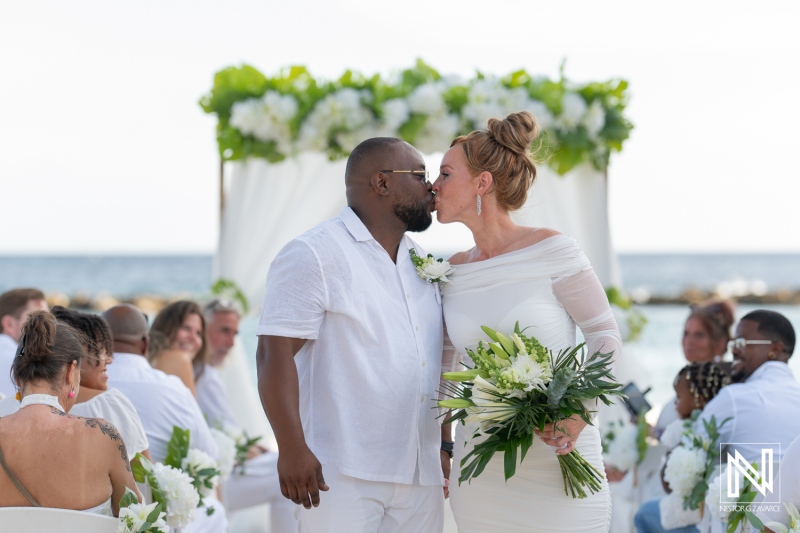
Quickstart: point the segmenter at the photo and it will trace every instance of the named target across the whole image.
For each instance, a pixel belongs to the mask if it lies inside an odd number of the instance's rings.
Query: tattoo
[[[71,417],[66,413],[54,407],[51,407],[51,413],[54,414],[64,417],[67,417],[74,418],[76,417]]]
[[[96,419],[88,418],[85,421],[86,425],[92,428],[98,428],[102,433],[110,438],[114,442],[119,442],[118,450],[119,450],[122,459],[126,466],[127,471],[131,473],[131,467],[129,462],[126,448],[124,442],[116,428],[110,423]]]

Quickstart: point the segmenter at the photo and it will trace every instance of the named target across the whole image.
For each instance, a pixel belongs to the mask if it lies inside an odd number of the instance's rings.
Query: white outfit
[[[225,385],[216,369],[210,365],[205,365],[204,371],[200,377],[196,379],[196,389],[197,401],[209,424],[213,427],[218,424],[223,426],[228,425],[238,427],[235,417],[231,409],[227,392]]]
[[[188,388],[175,376],[168,375],[159,370],[152,368],[144,356],[127,353],[114,353],[114,364],[108,366],[109,387],[117,388],[130,400],[140,417],[149,443],[152,460],[156,462],[163,462],[167,454],[167,445],[171,437],[174,426],[190,430],[190,447],[199,449],[207,453],[213,458],[217,457],[217,447],[198,405]]]
[[[440,425],[435,408],[440,372],[443,336],[440,298],[437,287],[419,278],[408,251],[414,247],[420,256],[424,252],[407,236],[402,237],[395,264],[353,211],[347,206],[336,216],[286,244],[270,266],[262,314],[257,334],[309,339],[295,357],[299,378],[300,414],[307,443],[322,464],[335,468],[344,477],[386,483],[438,488],[439,500],[429,498],[427,491],[415,491],[443,516],[442,472],[440,458]],[[336,506],[325,504],[326,500],[340,497],[322,492],[320,510],[337,511]],[[326,518],[333,529],[345,512]],[[300,510],[301,517],[310,515]],[[339,490],[331,483],[331,491]]]
[[[621,339],[604,290],[585,256],[571,237],[556,235],[531,246],[486,260],[457,266],[451,282],[442,289],[445,320],[449,338],[458,353],[453,356],[446,349],[443,367],[447,370],[456,368],[455,363],[468,348],[474,348],[479,338],[488,341],[480,327],[484,325],[506,333],[512,332],[516,321],[545,346],[557,353],[561,349],[576,346],[576,323],[580,326],[588,345],[589,354],[599,350],[620,353]],[[571,531],[606,533],[609,527],[611,508],[608,486],[604,480],[602,490],[583,499],[575,499],[565,494],[561,471],[554,450],[537,438],[513,477],[504,481],[503,454],[495,455],[481,475],[459,486],[460,462],[475,444],[468,442],[476,426],[458,424],[456,431],[455,454],[451,473],[450,493],[451,505],[460,533],[484,533],[489,531],[549,533]],[[603,465],[599,432],[596,425],[589,425],[580,433],[576,448],[586,460],[602,471]]]
[[[775,485],[780,488],[780,492],[782,501],[792,503],[800,509],[800,435],[785,449]],[[771,521],[776,521],[788,526],[789,524],[789,518],[786,506],[782,504],[779,511],[771,511],[767,510],[757,513],[762,522]],[[760,495],[757,498],[762,499]]]
[[[222,483],[222,497],[228,513],[266,503],[270,503],[270,532],[275,533],[293,532],[298,529],[294,516],[295,504],[281,495],[277,466],[278,453],[267,452],[248,460],[243,475],[238,468]],[[212,425],[239,427],[230,406],[226,388],[217,370],[210,365],[206,365],[202,374],[196,382],[197,401],[207,420]]]
[[[129,399],[117,389],[109,388],[108,390],[92,398],[86,402],[75,404],[68,413],[86,418],[101,418],[113,424],[119,432],[123,440],[130,460],[137,454],[149,448],[148,441],[140,418]],[[20,409],[20,402],[13,398],[6,398],[0,402],[0,417],[12,414]]]
[[[0,333],[0,394],[6,397],[14,397],[17,391],[15,386],[11,379],[10,374],[11,369],[18,345],[17,341],[15,341],[7,334]]]
[[[720,443],[736,443],[725,447],[722,456],[723,462],[726,457],[725,452],[736,450],[749,462],[761,461],[761,449],[765,447],[764,443],[780,443],[774,449],[773,461],[781,462],[782,454],[800,434],[800,419],[797,415],[797,407],[800,403],[800,385],[794,377],[792,371],[786,363],[775,361],[767,361],[755,370],[744,383],[736,383],[725,386],[704,408],[694,430],[704,432],[702,420],[710,420],[714,416],[718,426],[725,418],[732,418],[720,428]]]

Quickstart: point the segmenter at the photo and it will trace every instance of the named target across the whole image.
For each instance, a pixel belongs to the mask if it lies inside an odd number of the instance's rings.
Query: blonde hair
[[[532,113],[524,111],[510,114],[504,120],[489,119],[486,129],[476,130],[465,136],[459,136],[451,143],[451,147],[460,145],[465,155],[471,175],[475,176],[484,171],[490,172],[495,181],[489,191],[494,191],[499,205],[509,211],[517,210],[525,204],[528,192],[536,177],[536,167],[531,151],[531,145],[540,133],[540,128]]]

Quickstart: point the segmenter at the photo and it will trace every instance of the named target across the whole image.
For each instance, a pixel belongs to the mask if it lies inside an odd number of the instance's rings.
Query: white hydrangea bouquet
[[[201,450],[189,448],[190,438],[190,431],[174,426],[172,435],[167,447],[167,456],[165,460],[166,465],[182,470],[191,478],[192,483],[199,496],[197,507],[205,506],[203,498],[211,494],[215,489],[219,480],[220,472],[216,460]],[[214,507],[206,507],[206,515],[212,515],[215,511]]]
[[[137,454],[132,462],[132,468],[135,480],[139,483],[143,483],[149,486],[152,494],[153,503],[160,504],[162,509],[166,512],[166,523],[173,528],[185,528],[195,520],[195,513],[199,503],[199,495],[193,484],[193,479],[181,470],[161,463],[153,463],[140,454]]]
[[[478,428],[473,437],[485,436],[461,462],[460,483],[479,476],[496,452],[504,451],[504,472],[506,480],[515,474],[517,462],[522,461],[533,442],[535,429],[543,430],[546,424],[558,425],[576,414],[590,425],[592,412],[585,405],[599,399],[607,405],[611,404],[610,396],[622,396],[621,385],[611,373],[611,353],[597,352],[587,357],[583,345],[561,351],[555,356],[535,338],[524,335],[517,322],[511,337],[483,325],[483,330],[492,341],[487,346],[480,340],[476,349],[467,351],[475,365],[475,369],[444,373],[443,377],[450,382],[445,394],[451,398],[439,401],[440,406],[453,410],[451,421],[478,422]],[[576,451],[557,456],[563,476],[565,493],[575,498],[586,498],[586,489],[593,493],[601,489],[604,475]]]
[[[691,510],[697,510],[703,503],[709,488],[709,483],[716,472],[717,460],[719,453],[719,429],[730,419],[725,419],[718,425],[714,416],[709,420],[703,420],[705,434],[699,434],[691,429],[685,432],[679,445],[670,452],[664,472],[664,481],[669,484],[671,491],[682,499],[684,509]],[[700,411],[696,410],[691,416],[695,421]]]
[[[135,493],[126,487],[125,493],[122,498],[120,503],[119,522],[116,533],[169,533],[170,529],[165,520],[166,513],[162,511],[162,504],[158,502],[154,502],[150,504],[140,504]]]
[[[218,458],[217,465],[220,472],[220,476],[224,481],[231,473],[236,465],[237,453],[237,446],[235,440],[227,433],[220,429],[212,427],[210,430],[218,449]]]
[[[609,465],[623,472],[629,471],[642,463],[646,456],[648,445],[648,426],[644,416],[640,416],[637,425],[623,420],[612,421],[605,425],[601,433],[604,461]]]
[[[773,533],[800,533],[800,514],[796,506],[790,502],[785,503],[789,517],[789,523],[788,527],[780,522],[770,521],[764,523],[751,512],[746,510],[746,515],[748,520],[758,533],[764,533],[768,527]]]
[[[414,248],[410,248],[409,252],[419,277],[431,283],[447,284],[451,281],[446,277],[456,271],[449,263],[441,258],[435,259],[433,255],[429,254],[424,258],[419,256]]]

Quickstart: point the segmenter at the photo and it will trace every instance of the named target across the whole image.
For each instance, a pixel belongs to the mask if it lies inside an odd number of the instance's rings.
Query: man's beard
[[[413,232],[420,232],[429,228],[432,223],[432,217],[429,210],[430,202],[410,200],[406,205],[395,204],[393,207],[393,212],[398,219],[406,225],[406,230]]]

